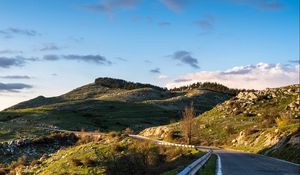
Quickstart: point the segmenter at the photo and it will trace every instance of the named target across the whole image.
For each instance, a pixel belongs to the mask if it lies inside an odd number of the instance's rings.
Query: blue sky
[[[262,89],[266,87],[276,87],[299,82],[299,0],[293,0],[40,0],[0,0],[0,110],[21,101],[29,99],[39,95],[50,96],[59,95],[82,85],[93,82],[94,78],[106,76],[170,87],[192,83],[198,81],[216,81],[231,87]]]

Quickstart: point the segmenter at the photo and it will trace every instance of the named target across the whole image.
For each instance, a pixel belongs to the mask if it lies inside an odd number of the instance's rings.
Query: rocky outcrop
[[[55,152],[61,148],[62,147],[70,146],[76,143],[77,139],[77,137],[73,134],[63,134],[57,133],[59,134],[55,134],[48,136],[43,137],[36,139],[22,139],[5,142],[0,143],[0,163],[8,163],[15,160],[19,157],[24,156],[32,158],[36,158],[44,154],[49,154]]]
[[[161,126],[148,128],[139,133],[141,135],[146,137],[150,137],[158,139],[162,139],[167,137],[170,132],[171,132],[173,127],[174,127],[174,125],[172,126],[169,125],[165,126]]]

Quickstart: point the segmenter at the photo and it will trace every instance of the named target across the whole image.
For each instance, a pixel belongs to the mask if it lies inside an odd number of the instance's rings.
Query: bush
[[[236,133],[235,132],[234,127],[231,125],[226,125],[224,128],[226,133],[231,135],[232,134]]]
[[[108,135],[113,138],[118,137],[122,136],[121,135],[121,133],[120,132],[112,131],[111,132],[110,131]]]
[[[30,166],[34,166],[40,164],[40,162],[39,161],[35,159],[35,160],[32,161],[30,165]]]
[[[268,128],[274,126],[275,122],[275,119],[281,116],[278,115],[280,114],[275,114],[271,113],[269,114],[263,115],[263,119],[262,124],[263,127]]]
[[[73,166],[82,166],[83,164],[81,161],[81,160],[73,158],[72,160],[71,158],[71,162]]]
[[[181,133],[180,135],[180,131],[175,131],[174,130],[170,131],[167,135],[167,139],[170,140],[174,140],[182,138]]]
[[[113,144],[115,145],[112,145],[112,150],[116,152],[121,152],[125,150],[125,148],[117,144]]]
[[[246,135],[251,135],[258,132],[259,130],[258,129],[248,128],[245,130],[245,135],[248,136]]]
[[[96,166],[97,162],[97,161],[91,158],[87,157],[82,161],[82,162],[84,166],[91,167]]]
[[[134,134],[134,132],[131,128],[127,128],[122,132],[126,135]]]
[[[277,117],[275,120],[276,123],[278,127],[283,127],[289,124],[291,119],[287,116],[280,116],[282,117]]]
[[[9,166],[10,169],[15,169],[15,168],[27,165],[27,157],[25,156],[21,156],[23,157],[20,157],[16,160],[18,161],[13,161]]]
[[[9,170],[4,168],[0,168],[0,175],[4,175],[8,174]]]

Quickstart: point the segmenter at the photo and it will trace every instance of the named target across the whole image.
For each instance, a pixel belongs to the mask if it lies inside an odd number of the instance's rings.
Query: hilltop
[[[300,141],[300,96],[300,84],[279,88],[275,88],[258,91],[247,91],[241,92],[236,96],[216,106],[212,109],[198,116],[195,120],[200,129],[194,134],[193,139],[194,143],[202,145],[223,147],[268,155],[299,163]],[[141,132],[142,135],[168,140],[173,139],[177,142],[183,141],[180,137],[180,127],[178,123],[164,126],[149,128]]]
[[[197,113],[199,114],[211,109],[216,105],[234,96],[230,93],[200,87],[181,90],[170,90],[152,85],[148,84],[136,83],[118,79],[108,78],[97,78],[94,82],[75,89],[65,94],[55,97],[48,98],[41,96],[35,98],[18,104],[6,109],[0,113],[0,121],[12,125],[20,123],[33,126],[54,127],[71,130],[77,130],[86,129],[84,130],[116,131],[120,131],[126,128],[131,128],[137,131],[153,126],[157,126],[170,123],[173,120],[178,120],[181,116],[181,111],[188,105],[193,102],[196,108]]]

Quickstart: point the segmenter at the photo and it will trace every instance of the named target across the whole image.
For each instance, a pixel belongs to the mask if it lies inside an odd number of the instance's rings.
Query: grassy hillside
[[[198,125],[200,129],[194,135],[193,140],[195,144],[218,146],[265,154],[300,163],[299,155],[300,147],[299,139],[300,129],[300,84],[280,88],[268,89],[261,91],[245,92],[241,92],[235,97],[217,106],[211,110],[200,115],[195,121]],[[167,134],[174,132],[180,133],[180,127],[177,123],[167,126],[148,129],[142,132],[143,135],[167,138],[171,134]],[[183,140],[179,138],[177,141]]]
[[[120,174],[124,175],[128,174],[160,174],[172,170],[176,172],[179,165],[187,165],[195,159],[203,154],[202,152],[194,151],[188,149],[160,147],[147,142],[136,141],[129,138],[125,135],[113,134],[103,134],[98,139],[88,140],[82,137],[76,145],[62,149],[55,153],[43,156],[33,161],[28,161],[26,158],[22,157],[8,166],[0,166],[0,174],[2,172],[14,174],[15,173],[36,174],[42,175],[55,174],[59,175],[66,174],[76,174],[80,175],[89,174]]]
[[[216,105],[232,97],[232,95],[220,92],[215,92],[210,90],[194,89],[188,89],[180,91],[171,91],[148,84],[134,83],[116,79],[104,78],[97,78],[95,82],[78,88],[61,96],[48,98],[40,96],[31,100],[20,103],[5,110],[0,113],[0,122],[16,123],[22,121],[34,126],[58,127],[63,129],[74,130],[80,130],[82,129],[89,130],[112,131],[110,130],[120,131],[126,128],[131,128],[137,132],[148,127],[161,125],[170,123],[170,121],[179,119],[183,108],[193,102],[196,107],[197,113],[201,113],[213,108]]]

